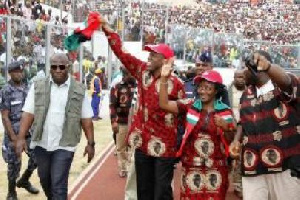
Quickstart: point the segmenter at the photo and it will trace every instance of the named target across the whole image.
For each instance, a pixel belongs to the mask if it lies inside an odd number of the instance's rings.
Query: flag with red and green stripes
[[[73,34],[69,36],[64,40],[64,44],[65,48],[66,49],[70,51],[75,51],[80,45],[80,43],[90,40],[93,34],[100,26],[99,16],[101,16],[96,12],[90,12],[90,13],[86,22],[85,23],[85,28],[81,30],[80,28],[75,29]]]
[[[180,148],[177,153],[176,156],[179,157],[182,155],[182,151],[185,144],[194,127],[197,123],[199,120],[201,116],[200,115],[200,111],[193,105],[188,111],[187,113],[186,122],[185,132],[182,139],[182,144],[181,142]]]

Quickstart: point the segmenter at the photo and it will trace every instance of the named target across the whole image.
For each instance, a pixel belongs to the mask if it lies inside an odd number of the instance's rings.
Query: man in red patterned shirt
[[[145,50],[150,52],[147,63],[140,60],[123,50],[121,41],[119,37],[109,26],[105,20],[100,17],[102,28],[114,53],[137,81],[138,96],[136,105],[134,109],[134,114],[132,123],[129,132],[128,141],[131,146],[135,146],[137,149],[135,153],[135,163],[137,178],[137,195],[139,200],[173,200],[173,194],[171,185],[177,148],[176,149],[177,131],[177,115],[163,111],[159,106],[159,89],[161,84],[168,84],[168,91],[169,99],[177,100],[183,98],[185,94],[183,84],[177,76],[171,75],[168,82],[161,82],[160,77],[161,69],[164,62],[174,56],[173,50],[168,46],[164,44],[154,45],[149,45],[145,46]]]

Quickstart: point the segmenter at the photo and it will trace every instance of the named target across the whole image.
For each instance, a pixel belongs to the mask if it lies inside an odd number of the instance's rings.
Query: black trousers
[[[135,154],[135,163],[137,179],[137,194],[138,200],[173,200],[173,191],[171,186],[172,178],[173,180],[174,170],[175,158],[165,158],[148,156],[141,151],[136,149]]]

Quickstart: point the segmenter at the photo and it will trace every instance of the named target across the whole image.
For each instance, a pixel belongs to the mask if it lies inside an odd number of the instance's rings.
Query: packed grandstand
[[[177,24],[195,28],[207,29],[211,29],[217,32],[222,32],[242,34],[244,38],[252,40],[266,40],[278,44],[296,44],[300,42],[299,28],[300,22],[299,5],[290,1],[256,1],[258,5],[250,4],[254,1],[241,1],[231,0],[218,2],[214,3],[199,1],[198,6],[190,5],[189,1],[180,5],[172,3],[164,3],[173,1],[145,1],[144,7],[141,0],[123,0],[125,12],[125,27],[129,40],[135,40],[139,38],[139,30],[142,23],[145,31],[154,33],[159,40],[162,40],[165,31],[166,17],[168,11],[168,25]],[[72,4],[70,0],[64,1],[62,8],[66,11],[72,13],[75,21],[84,21],[89,10],[95,10],[106,14],[112,24],[117,24],[121,14],[120,10],[121,6],[119,0],[99,0],[91,1],[77,0]],[[55,23],[67,23],[65,18],[56,22],[56,18],[61,16],[53,16],[38,3],[40,1],[22,2],[12,1],[8,0],[1,3],[1,9],[0,14],[12,14],[24,17],[28,19],[36,19],[40,18],[46,21],[52,21]],[[44,0],[40,2],[51,5],[60,9],[59,1],[49,1]],[[158,3],[163,2],[163,4]]]
[[[64,52],[63,41],[70,31],[65,25],[69,26],[77,22],[84,22],[89,11],[97,11],[106,17],[114,28],[124,35],[124,41],[141,41],[145,44],[166,42],[172,46],[178,59],[194,62],[196,57],[202,52],[208,50],[214,51],[214,66],[219,67],[235,67],[239,65],[242,57],[247,55],[248,50],[259,48],[272,52],[275,61],[286,68],[299,68],[300,17],[299,4],[289,1],[223,1],[219,2],[195,1],[180,1],[152,0],[148,1],[128,0],[109,0],[87,1],[80,0],[70,1],[49,1],[14,1],[8,0],[1,3],[0,8],[1,32],[2,36],[0,41],[1,65],[5,64],[6,27],[5,16],[14,16],[12,26],[12,40],[11,44],[12,56],[16,59],[24,57],[29,61],[44,65],[46,53],[45,44],[47,23],[55,26],[51,29],[51,52]],[[90,50],[84,49],[84,59],[95,63],[96,57]],[[73,63],[79,52],[72,52]],[[32,51],[35,55],[33,61],[30,59]],[[59,12],[56,8],[62,8],[64,12]],[[25,23],[21,23],[24,19],[29,20]]]

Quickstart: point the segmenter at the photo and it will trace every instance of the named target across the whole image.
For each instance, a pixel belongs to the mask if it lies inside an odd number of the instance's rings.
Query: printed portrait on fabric
[[[161,139],[154,137],[150,139],[148,143],[148,153],[153,156],[155,157],[159,157],[164,154],[166,149],[165,144],[166,143],[163,143]]]

